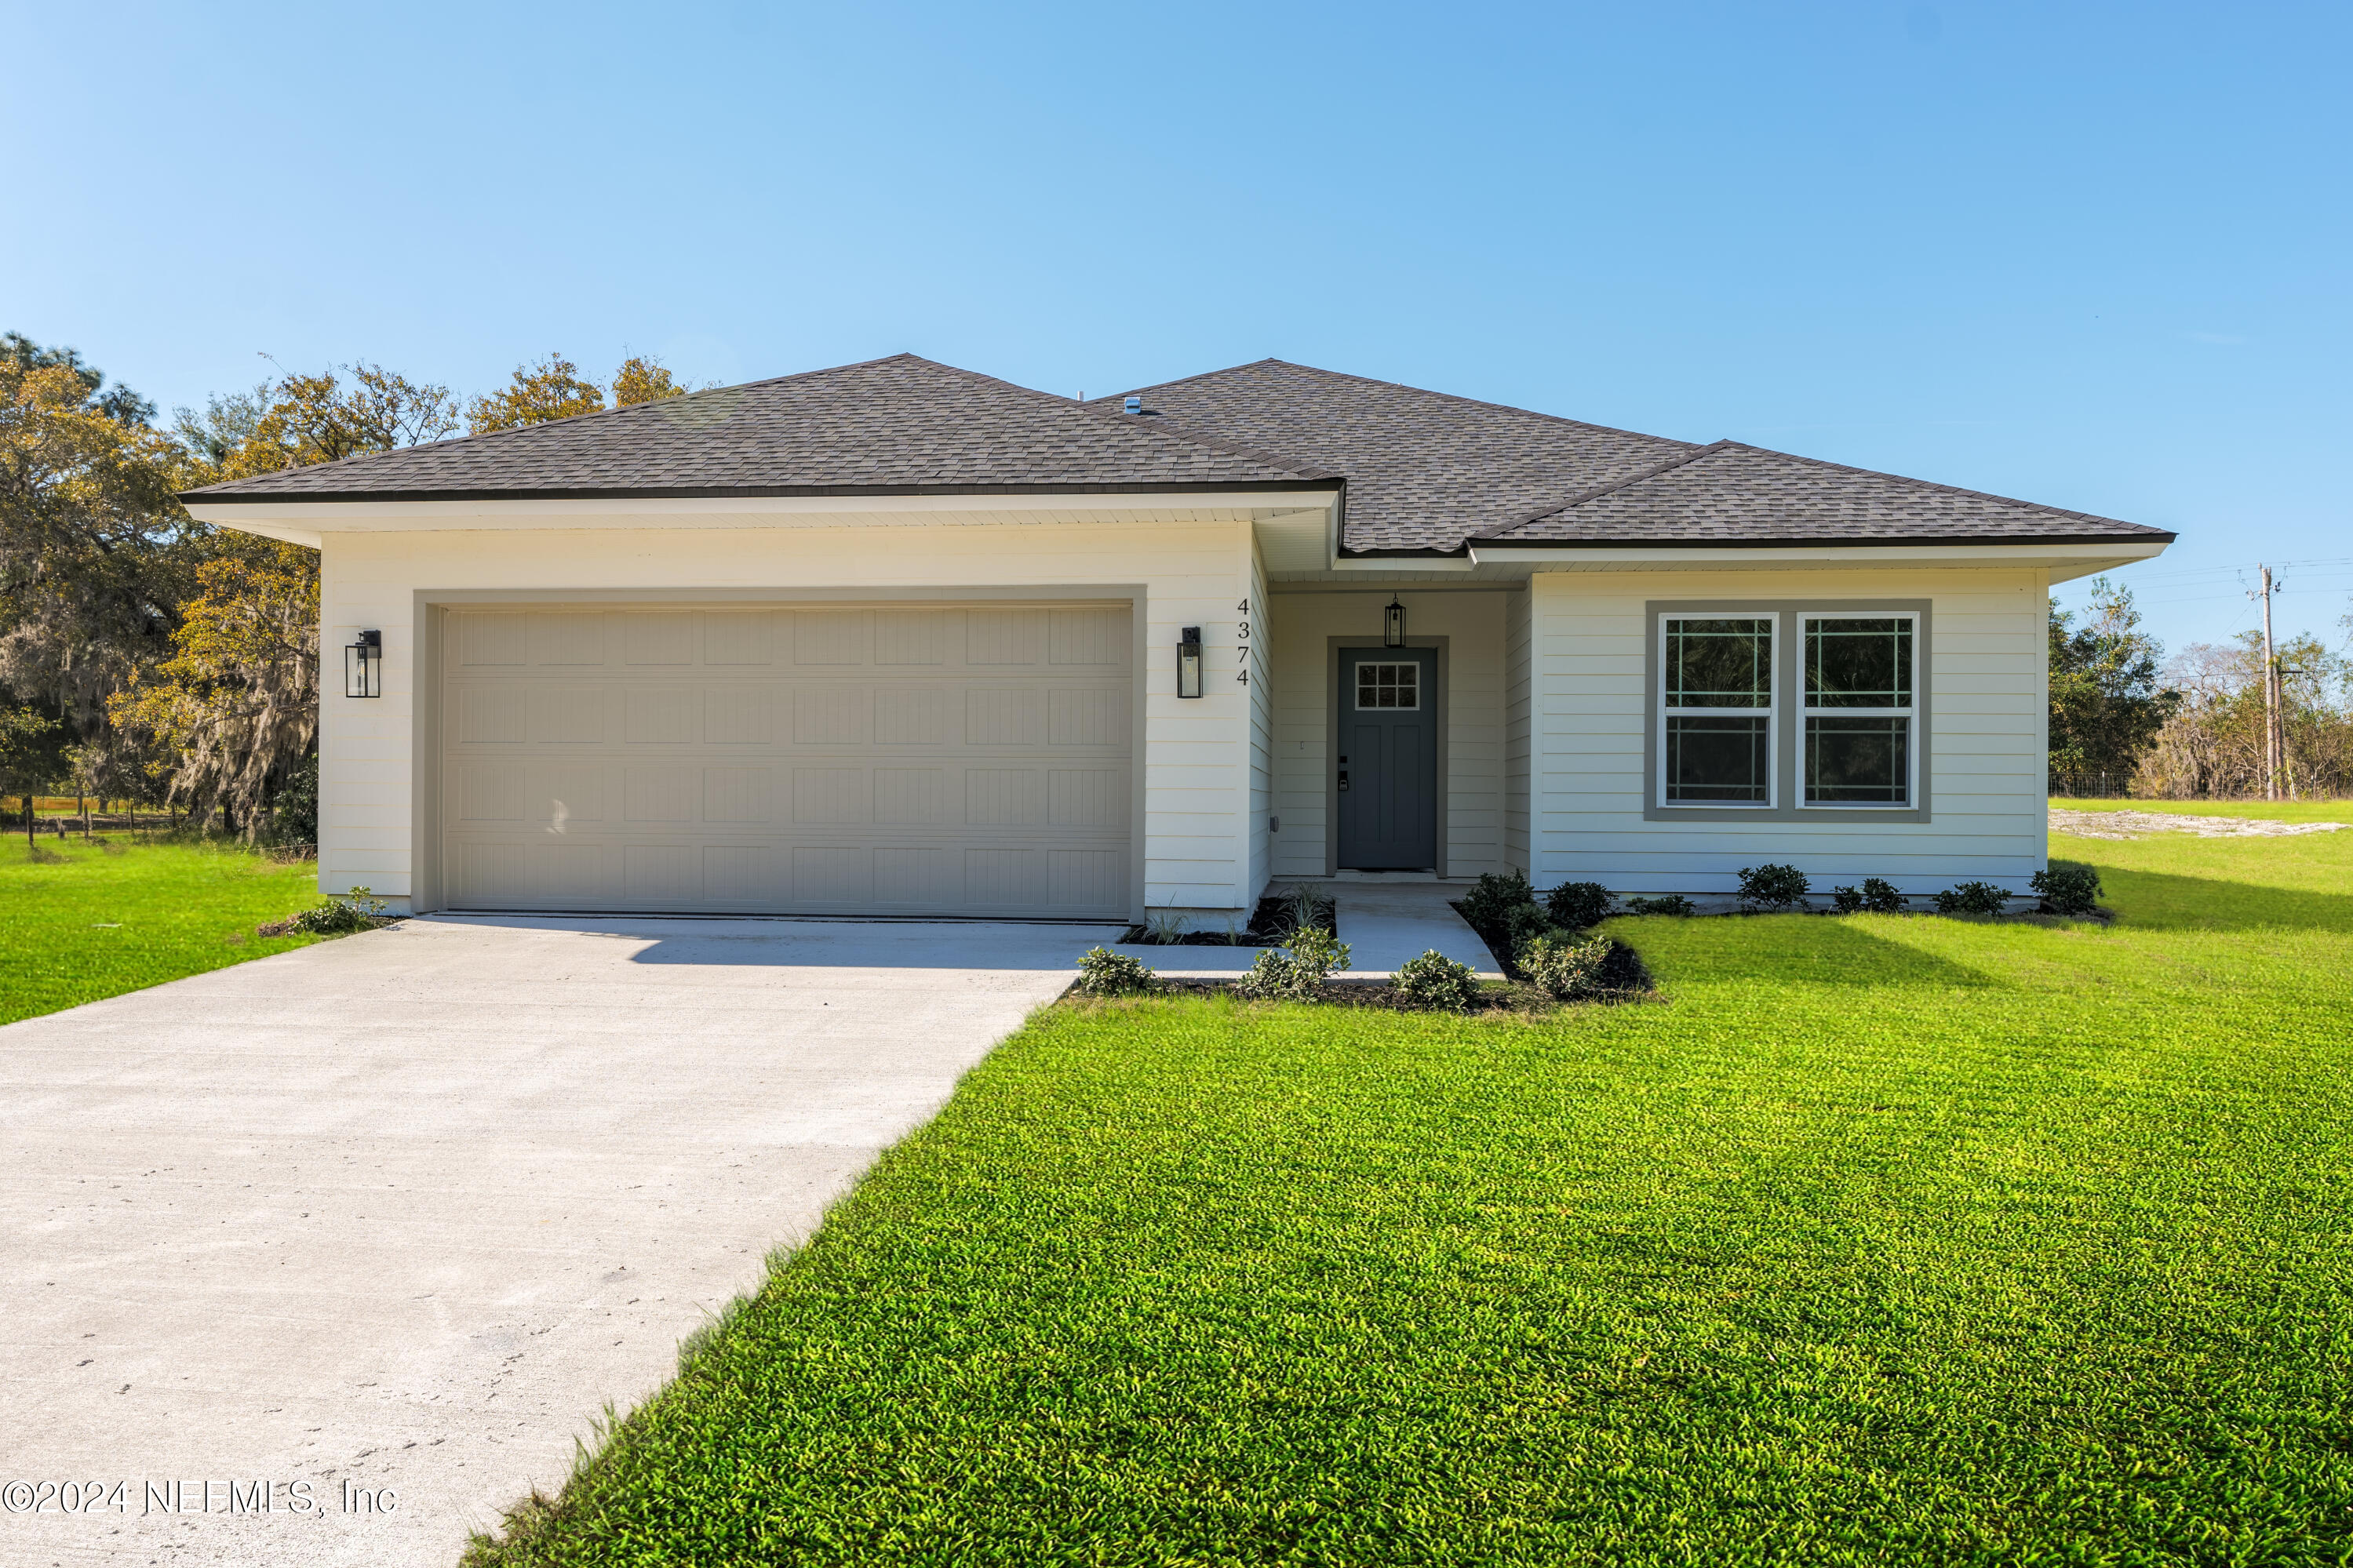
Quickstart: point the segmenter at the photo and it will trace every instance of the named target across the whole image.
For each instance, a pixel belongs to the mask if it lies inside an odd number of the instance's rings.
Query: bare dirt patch
[[[2294,822],[2126,810],[2105,812],[2078,811],[2053,807],[2048,811],[2049,829],[2083,837],[2128,841],[2158,833],[2184,833],[2202,837],[2285,837],[2353,829],[2353,824],[2332,822]]]

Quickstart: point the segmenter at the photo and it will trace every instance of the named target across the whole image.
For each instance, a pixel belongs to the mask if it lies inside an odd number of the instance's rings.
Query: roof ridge
[[[1525,407],[1486,400],[1283,360],[1275,355],[1259,360],[1131,390],[1128,394],[1110,395],[1115,397],[1166,389],[1261,365],[1272,364],[1387,390],[1405,392],[1478,407],[1521,415],[1576,428],[1649,441],[1670,442],[1689,447],[1691,443],[1623,427],[1604,426]]]
[[[1155,428],[1130,424],[1125,415],[1094,405],[1098,400],[1081,401],[955,366],[941,364],[943,368],[974,380],[1002,386],[1032,396],[1050,399],[1095,420],[1163,439],[1229,456],[1238,456],[1262,462],[1303,479],[1320,479],[1340,478],[1333,469],[1306,467],[1294,459],[1189,433],[1174,427]]]
[[[1124,393],[1111,395],[1087,401],[1090,405],[1108,402],[1140,393],[1162,390],[1263,364],[1289,364],[1276,356],[1264,356],[1256,361],[1241,362],[1232,365],[1131,389]]]
[[[1592,487],[1567,500],[1530,511],[1510,521],[1469,534],[1468,540],[1496,539],[1518,528],[1549,516],[1571,510],[1609,494],[1640,483],[1736,445],[1725,438],[1693,448],[1620,479]]]

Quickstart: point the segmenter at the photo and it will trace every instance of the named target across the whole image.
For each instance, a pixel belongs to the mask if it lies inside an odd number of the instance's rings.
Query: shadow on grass
[[[2010,984],[2002,977],[1876,934],[1867,924],[1843,919],[1788,915],[1758,919],[1708,919],[1672,924],[1673,936],[1702,941],[1648,943],[1642,921],[1626,922],[1612,931],[1656,968],[1662,958],[1671,971],[1665,978],[1706,971],[1718,980],[1733,970],[1759,981],[1866,988],[2002,989]]]
[[[2108,901],[2129,927],[2144,930],[2241,931],[2285,928],[2353,932],[2353,896],[2100,866]]]

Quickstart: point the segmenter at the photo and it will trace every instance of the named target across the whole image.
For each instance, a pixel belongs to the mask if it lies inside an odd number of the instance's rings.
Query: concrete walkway
[[[1503,978],[1484,942],[1450,906],[1472,886],[1469,881],[1440,881],[1428,878],[1366,876],[1346,876],[1321,885],[1335,900],[1338,939],[1351,947],[1349,979],[1381,979],[1428,949],[1471,966],[1484,979]],[[1138,956],[1167,978],[1229,979],[1250,970],[1260,950],[1250,947],[1123,945],[1117,951]]]
[[[1073,957],[1113,929],[796,921],[427,918],[0,1028],[0,1480],[124,1483],[87,1513],[0,1511],[0,1563],[450,1565],[468,1535],[533,1488],[556,1489],[605,1401],[628,1410],[672,1373],[679,1342],[761,1277],[769,1249],[800,1240],[878,1152],[926,1119],[987,1049],[1071,981]],[[272,1512],[237,1512],[230,1488],[248,1501],[268,1482]]]

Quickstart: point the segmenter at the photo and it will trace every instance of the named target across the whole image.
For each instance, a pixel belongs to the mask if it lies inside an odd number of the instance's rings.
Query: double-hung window
[[[1915,615],[1840,616],[1810,614],[1799,616],[1802,655],[1802,801],[1807,806],[1910,806],[1916,795]]]
[[[1775,616],[1662,616],[1661,763],[1662,800],[1667,804],[1770,807],[1773,804],[1775,702]]]

